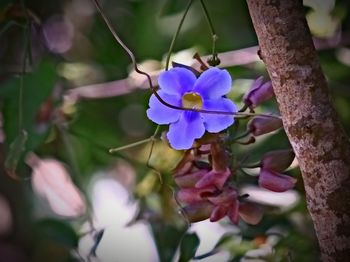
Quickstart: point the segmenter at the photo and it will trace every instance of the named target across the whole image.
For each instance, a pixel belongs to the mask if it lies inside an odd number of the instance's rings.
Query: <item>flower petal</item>
[[[216,187],[212,186],[206,186],[208,187],[198,188],[183,188],[178,191],[176,195],[178,201],[189,204],[199,202],[204,200],[208,197],[214,195],[217,190]]]
[[[196,80],[196,76],[190,70],[183,68],[172,68],[171,70],[165,71],[161,73],[158,79],[158,83],[160,87],[160,89],[164,91],[166,93],[172,95],[176,95],[182,97],[183,94],[192,90]]]
[[[232,125],[234,122],[234,116],[232,115],[209,114],[208,114],[202,113],[201,115],[204,121],[204,124],[207,131],[212,133],[216,133],[221,131]],[[203,105],[203,109],[208,110],[216,111],[231,112],[237,112],[237,108],[233,102],[229,99],[225,98],[218,98],[220,99],[211,100],[213,99],[208,100],[204,100]]]
[[[198,112],[190,111],[184,111],[180,118],[177,122],[171,124],[168,132],[167,137],[171,146],[175,149],[179,150],[184,149],[189,149],[192,145],[195,139],[202,137],[205,132],[205,128],[203,122],[203,121]]]
[[[234,201],[233,201],[231,206],[227,214],[232,223],[237,225],[239,221],[239,202],[240,201],[236,200]]]
[[[208,186],[213,185],[220,189],[223,187],[227,179],[230,177],[231,173],[228,167],[224,172],[216,172],[213,170],[203,176],[195,185],[196,188],[200,188]]]
[[[154,122],[158,124],[167,124],[175,122],[179,119],[182,112],[181,110],[178,110],[170,108],[161,103],[153,93],[149,101],[149,107],[150,107],[147,111],[147,117]],[[170,104],[177,106],[181,106],[181,99],[176,96],[166,94],[163,90],[156,91],[162,99]]]
[[[259,186],[267,189],[274,192],[284,192],[294,187],[296,182],[296,179],[290,176],[284,175],[270,170],[262,169],[260,173],[259,180]]]
[[[198,93],[205,99],[216,99],[221,97],[229,92],[231,88],[232,84],[232,80],[230,74],[225,70],[218,69],[213,67],[203,72],[197,80],[194,86],[193,91]]]

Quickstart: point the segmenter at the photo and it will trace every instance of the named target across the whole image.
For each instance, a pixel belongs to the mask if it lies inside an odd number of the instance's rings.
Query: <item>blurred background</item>
[[[265,214],[260,224],[252,226],[241,221],[237,227],[224,219],[216,223],[204,221],[189,226],[179,212],[180,208],[173,197],[175,187],[171,173],[181,157],[181,152],[173,150],[161,139],[156,139],[149,161],[151,168],[147,165],[152,143],[150,138],[156,127],[146,116],[150,91],[144,76],[135,73],[126,52],[118,45],[91,0],[73,0],[51,1],[25,0],[20,1],[0,0],[0,7],[0,261],[178,261],[187,261],[194,257],[203,261],[318,261],[318,249],[312,223],[307,212],[302,182],[296,160],[286,172],[299,179],[296,188],[284,193],[271,193],[257,187],[258,169],[251,169],[237,174],[242,190],[263,207]],[[105,0],[100,3],[121,38],[134,53],[141,68],[155,78],[164,67],[171,40],[188,3],[184,0],[156,0],[152,1],[130,0]],[[350,132],[350,2],[345,0],[304,0],[305,13],[327,79],[334,103],[346,131]],[[205,1],[218,38],[216,46],[222,66],[228,69],[234,81],[232,92],[228,95],[241,108],[243,95],[258,76],[263,75],[268,79],[264,65],[257,55],[257,41],[244,0]],[[198,1],[194,0],[175,45],[172,61],[192,66],[195,52],[202,56],[211,54],[212,38],[205,16]],[[284,130],[259,137],[253,145],[233,147],[234,154],[240,157],[249,156],[249,162],[257,162],[266,151],[290,148]],[[260,106],[256,111],[278,113],[276,101],[269,101]],[[126,145],[132,146],[110,153],[109,149]]]

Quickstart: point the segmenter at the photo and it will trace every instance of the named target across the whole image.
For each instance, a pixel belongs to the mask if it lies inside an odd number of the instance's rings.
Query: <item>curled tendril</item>
[[[163,100],[157,92],[157,89],[153,85],[150,75],[144,71],[138,68],[136,61],[135,55],[134,54],[121,39],[114,29],[108,17],[104,13],[100,4],[98,0],[92,0],[101,16],[112,34],[115,39],[128,55],[132,63],[134,70],[138,73],[145,76],[148,80],[149,86],[152,92],[159,101],[159,102],[168,107],[177,110],[189,111],[193,111],[202,113],[207,114],[230,115],[243,116],[254,116],[258,114],[251,113],[236,112],[218,111],[206,110],[194,108],[190,108],[177,106],[171,104]],[[260,115],[264,115],[268,117],[277,117],[272,115],[264,114],[259,114]]]

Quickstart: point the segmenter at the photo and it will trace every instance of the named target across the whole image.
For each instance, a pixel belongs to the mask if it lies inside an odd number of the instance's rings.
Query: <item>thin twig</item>
[[[167,71],[169,67],[169,65],[171,54],[173,51],[174,46],[177,38],[180,32],[186,16],[193,2],[193,0],[189,0],[188,4],[186,8],[178,26],[175,34],[174,35],[166,58],[165,69]]]

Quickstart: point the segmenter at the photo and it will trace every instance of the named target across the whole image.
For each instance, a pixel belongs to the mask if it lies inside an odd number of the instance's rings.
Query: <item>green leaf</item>
[[[38,234],[40,239],[45,239],[52,240],[65,246],[71,248],[75,248],[78,246],[78,242],[79,238],[78,236],[71,226],[67,223],[66,222],[53,219],[44,219],[36,223],[37,229]]]
[[[42,62],[34,71],[23,76],[23,103],[22,107],[23,119],[23,127],[28,133],[28,139],[26,145],[26,150],[32,150],[34,149],[45,140],[47,134],[38,132],[35,122],[36,115],[44,101],[48,98],[52,91],[56,78],[56,72],[55,65],[48,62]],[[2,85],[0,91],[0,95],[3,105],[4,130],[6,135],[6,141],[10,142],[14,141],[17,136],[19,128],[18,127],[19,108],[18,100],[20,84],[20,79],[14,76]]]
[[[24,152],[26,143],[28,138],[28,134],[25,130],[21,130],[21,131],[12,143],[11,142],[10,148],[5,161],[5,168],[9,174],[14,175],[20,158],[21,158],[23,152]]]
[[[200,243],[200,241],[196,233],[191,233],[193,234],[186,234],[183,238],[181,242],[180,249],[180,255],[179,262],[186,262],[190,260],[194,257],[198,247]]]
[[[176,227],[176,226],[159,223],[151,223],[152,229],[152,231],[157,248],[160,261],[172,261],[172,260],[182,236],[185,232],[185,228],[181,227],[181,228]]]
[[[217,243],[214,248],[215,249],[221,248],[223,246],[228,242],[232,240],[234,236],[237,236],[237,234],[231,233],[227,233],[225,234],[221,237]]]

